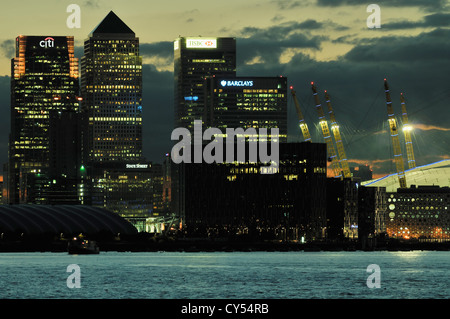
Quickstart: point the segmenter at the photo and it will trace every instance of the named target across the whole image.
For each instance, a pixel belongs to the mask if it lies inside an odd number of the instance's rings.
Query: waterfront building
[[[449,211],[450,203],[450,187],[428,186],[417,186],[413,185],[409,188],[398,188],[396,192],[391,192],[387,193],[387,211],[388,213],[386,225],[388,236],[392,238],[434,240],[450,240],[450,215]]]
[[[199,120],[203,119],[204,113],[204,80],[206,76],[217,75],[236,76],[236,38],[198,37],[180,37],[174,41],[174,95],[175,127],[183,127],[193,131],[194,120]]]
[[[163,177],[161,164],[154,164],[150,162],[132,163],[98,163],[94,164],[93,168],[97,175],[93,182],[87,184],[89,188],[83,191],[89,195],[90,203],[92,206],[104,208],[125,218],[129,221],[140,231],[145,230],[145,222],[148,217],[154,217],[163,216],[166,212],[163,205],[162,197]]]
[[[287,141],[287,78],[282,76],[272,77],[241,77],[219,76],[210,76],[205,79],[204,89],[205,103],[204,122],[206,127],[214,127],[219,129],[224,133],[227,128],[242,128],[246,130],[250,128],[266,128],[269,130],[273,128],[278,128],[279,132],[279,141],[283,143]]]
[[[242,162],[204,163],[178,163],[178,175],[177,194],[175,198],[174,209],[183,222],[183,231],[190,236],[229,237],[238,234],[257,239],[268,239],[305,241],[323,238],[326,222],[326,145],[317,143],[279,143],[279,168],[270,174],[262,174],[271,168],[262,163],[246,160]]]
[[[91,33],[84,43],[84,55],[81,59],[81,90],[83,98],[84,130],[84,159],[86,163],[107,162],[137,162],[142,161],[142,58],[139,54],[139,39],[135,34],[112,10]]]
[[[358,180],[351,178],[327,178],[327,184],[326,188],[327,198],[326,197],[327,205],[327,238],[340,240],[344,239],[355,240],[358,238]]]
[[[79,111],[81,99],[79,92],[78,61],[74,56],[74,38],[70,36],[21,36],[16,37],[16,55],[11,61],[11,131],[9,145],[9,160],[5,173],[6,181],[5,203],[64,204],[78,204],[77,190],[80,164],[79,121]]]
[[[358,190],[358,238],[363,248],[375,247],[378,239],[385,237],[386,231],[386,210],[387,208],[386,187],[371,187],[359,185]]]

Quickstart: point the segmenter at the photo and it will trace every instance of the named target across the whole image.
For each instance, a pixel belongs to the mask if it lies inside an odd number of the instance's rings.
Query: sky
[[[0,161],[7,162],[10,109],[10,60],[14,55],[14,40],[18,35],[75,36],[76,57],[83,56],[83,41],[112,9],[140,38],[140,53],[143,58],[143,148],[145,159],[161,163],[165,153],[170,152],[172,144],[170,137],[173,128],[173,42],[178,36],[235,37],[237,44],[237,76],[287,76],[289,85],[294,87],[314,142],[324,142],[313,100],[310,82],[314,81],[319,92],[328,91],[340,129],[350,166],[370,165],[376,178],[395,172],[392,146],[387,124],[387,112],[383,87],[384,77],[389,81],[395,114],[401,119],[400,93],[404,93],[410,123],[414,126],[412,137],[417,165],[423,165],[450,158],[450,2],[445,0],[375,0],[368,2],[357,0],[189,0],[146,1],[142,0],[119,1],[115,0],[47,0],[0,2]],[[303,140],[297,121],[294,103],[289,94],[288,105],[288,141],[296,142]],[[80,6],[80,28],[69,28],[66,22],[71,13],[66,10],[71,3]],[[374,3],[380,8],[380,28],[370,28],[366,20],[375,12],[367,11],[368,5]],[[399,137],[402,145],[406,165],[406,152],[403,135]]]

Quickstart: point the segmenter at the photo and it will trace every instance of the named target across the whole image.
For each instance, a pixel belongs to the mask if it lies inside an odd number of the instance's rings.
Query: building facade
[[[417,186],[413,185],[409,188],[398,188],[396,193],[387,193],[387,211],[388,213],[386,225],[388,236],[392,238],[413,239],[446,240],[450,240],[450,188],[446,187],[432,186]]]
[[[70,36],[22,36],[16,37],[16,55],[11,62],[11,130],[9,148],[9,162],[7,166],[7,189],[5,202],[13,204],[24,203],[49,204],[68,203],[78,203],[77,192],[80,162],[80,141],[79,111],[81,99],[79,90],[78,61],[74,56],[74,38]]]
[[[179,195],[175,209],[183,222],[183,228],[188,235],[195,236],[225,237],[235,234],[245,234],[254,238],[288,240],[310,240],[323,238],[326,221],[326,144],[310,143],[279,143],[279,168],[274,174],[261,174],[268,166],[260,162],[247,161],[243,162],[205,163],[184,163],[178,164]]]
[[[242,77],[210,76],[205,79],[205,107],[204,118],[205,126],[218,128],[223,132],[228,128],[242,128],[246,130],[249,128],[265,128],[269,130],[273,128],[278,128],[279,132],[279,141],[283,143],[287,142],[287,78],[282,76],[276,77]]]
[[[82,199],[84,204],[108,208],[122,216],[131,219],[142,218],[152,215],[153,210],[152,175],[147,167],[153,167],[143,157],[142,124],[142,58],[139,53],[139,39],[135,34],[112,10],[89,35],[84,44],[84,55],[81,59],[81,90],[83,98],[83,166],[85,170],[83,174]],[[129,167],[135,167],[133,172]]]
[[[116,15],[111,11],[90,34],[84,45],[84,55],[81,59],[81,90],[83,98],[84,130],[84,158],[86,163],[105,162],[138,162],[142,160],[142,59],[139,53],[139,39],[131,29]]]
[[[327,178],[327,238],[340,240],[344,239],[355,240],[358,238],[358,181],[352,178],[346,178],[342,179],[338,178]]]
[[[194,120],[201,120],[204,115],[204,79],[206,76],[217,75],[236,76],[236,38],[226,38],[180,37],[174,41],[174,111],[175,127],[183,127],[193,131]]]
[[[386,233],[386,210],[387,208],[386,187],[373,187],[359,186],[358,191],[358,238],[363,248],[375,247],[379,238],[384,238]]]

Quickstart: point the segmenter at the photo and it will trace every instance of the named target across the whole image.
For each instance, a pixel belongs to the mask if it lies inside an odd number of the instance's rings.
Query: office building
[[[409,188],[398,188],[397,192],[387,193],[387,220],[386,222],[387,234],[390,238],[409,239],[440,240],[450,240],[450,215],[449,211],[450,203],[450,188],[446,187],[432,186],[417,186],[413,185]]]
[[[249,128],[266,128],[268,131],[273,128],[278,128],[279,132],[279,141],[283,143],[287,141],[287,78],[282,76],[272,77],[244,77],[210,76],[205,79],[205,107],[204,118],[205,126],[219,128],[224,134],[227,128],[242,128],[246,130]]]
[[[386,210],[387,208],[386,187],[368,187],[360,185],[358,189],[358,237],[362,248],[372,248],[376,247],[378,240],[382,238],[384,239],[386,234]]]
[[[180,37],[174,41],[174,95],[175,127],[182,127],[187,128],[192,131],[194,120],[201,120],[204,115],[204,77],[212,75],[217,75],[236,76],[236,38],[226,38]]]
[[[81,90],[83,98],[84,130],[84,145],[83,149],[85,162],[89,165],[96,162],[138,162],[142,160],[142,59],[139,53],[139,39],[135,34],[112,10],[95,29],[90,33],[88,38],[84,43],[84,55],[81,59]]]
[[[94,163],[94,170],[97,172],[102,172],[103,176],[98,176],[92,181],[86,184],[83,191],[89,198],[89,204],[96,207],[102,207],[123,217],[129,221],[141,232],[144,228],[145,222],[148,217],[161,216],[165,212],[162,197],[163,178],[162,165],[149,162],[133,163]]]
[[[355,240],[358,238],[358,182],[352,178],[346,178],[342,179],[336,178],[327,178],[327,238],[342,240],[342,239]]]
[[[79,155],[80,151],[79,136],[80,130],[78,116],[81,98],[79,93],[78,70],[78,61],[74,56],[74,38],[70,36],[21,36],[16,37],[16,55],[11,62],[11,130],[9,146],[9,161],[6,174],[7,182],[6,203],[65,204],[78,202],[76,191],[79,176],[78,171],[80,160]]]
[[[135,34],[112,10],[89,35],[84,44],[84,55],[81,59],[81,90],[83,98],[83,165],[85,169],[82,175],[83,183],[79,191],[84,204],[108,208],[122,216],[132,218],[151,213],[153,207],[149,172],[137,172],[132,176],[122,169],[128,165],[148,165],[143,157],[142,124],[142,58],[139,54],[139,39]],[[136,203],[142,199],[141,205]]]
[[[326,144],[310,143],[279,143],[279,164],[278,171],[272,174],[261,174],[268,166],[260,162],[252,162],[247,159],[243,162],[203,163],[178,163],[178,196],[175,200],[174,209],[183,222],[183,231],[190,236],[229,237],[238,234],[249,236],[254,239],[281,240],[309,240],[323,238],[326,222]]]

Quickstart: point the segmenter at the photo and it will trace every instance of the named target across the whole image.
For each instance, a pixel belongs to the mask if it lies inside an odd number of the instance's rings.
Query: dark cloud
[[[388,23],[382,25],[383,30],[405,29],[409,29],[428,27],[446,27],[450,26],[450,13],[436,13],[425,16],[422,20],[418,21],[413,21],[405,20]]]
[[[9,59],[13,58],[15,54],[15,40],[12,39],[8,39],[0,43],[0,51],[2,55]]]
[[[163,42],[145,43],[141,43],[140,46],[139,51],[140,49],[140,55],[149,57],[153,56],[157,56],[163,58],[173,59],[173,45],[174,45],[172,41],[161,41]]]
[[[328,38],[324,36],[316,36],[308,35],[301,26],[315,27],[319,23],[314,20],[308,20],[302,23],[294,22],[288,22],[284,23],[264,29],[253,27],[245,27],[240,32],[241,36],[238,41],[238,63],[244,64],[247,63],[256,57],[259,57],[267,63],[277,63],[282,53],[289,48],[306,48],[319,50],[322,42]]]
[[[158,71],[154,65],[144,64],[143,67],[143,150],[145,158],[154,162],[162,162],[165,153],[170,152],[170,148],[172,144],[170,137],[173,129],[174,117],[173,99],[174,87],[173,72],[165,71]]]
[[[100,7],[100,1],[96,0],[88,0],[84,2],[83,5],[84,6],[91,8],[95,8],[95,9]]]
[[[290,10],[294,8],[295,8],[306,5],[304,1],[292,0],[273,0],[272,3],[276,4],[279,9],[284,10]]]
[[[448,7],[448,0],[379,0],[374,2],[381,7],[385,6],[388,7],[417,7],[424,8],[428,10],[442,10]],[[346,5],[360,5],[367,6],[371,3],[367,2],[363,3],[359,0],[317,0],[317,6],[329,6],[336,7]]]
[[[356,46],[345,55],[346,60],[357,62],[377,63],[381,61],[390,62],[403,62],[426,61],[434,63],[438,60],[449,60],[450,54],[450,43],[448,39],[450,36],[450,30],[446,29],[437,29],[430,32],[420,34],[414,37],[409,37],[391,36],[372,39],[370,44]]]

